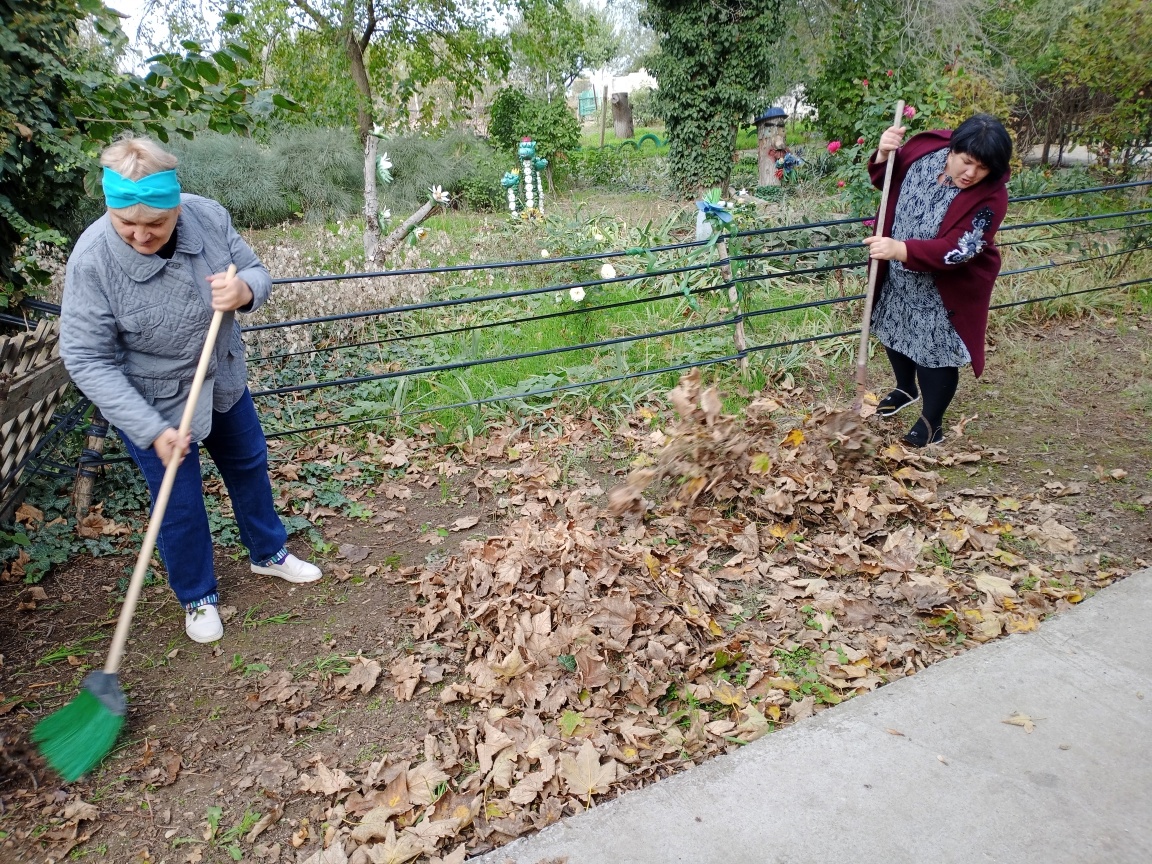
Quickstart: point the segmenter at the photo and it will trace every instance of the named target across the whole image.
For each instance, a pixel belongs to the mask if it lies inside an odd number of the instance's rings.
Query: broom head
[[[68,782],[72,782],[94,768],[113,747],[125,720],[127,705],[126,697],[119,687],[117,674],[94,670],[85,677],[81,691],[71,702],[40,721],[34,728],[32,735],[46,761]]]

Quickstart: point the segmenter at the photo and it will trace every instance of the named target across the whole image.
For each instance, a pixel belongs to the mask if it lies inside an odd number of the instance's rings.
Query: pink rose
[[[839,188],[843,188],[846,184],[846,182],[842,179],[838,181],[837,182],[837,187]]]
[[[865,143],[865,138],[862,136],[857,139],[857,145],[864,145]]]
[[[842,146],[840,141],[836,140],[837,141],[831,141],[827,146],[827,150],[829,154],[835,154]]]
[[[869,82],[868,79],[863,79],[862,83],[863,87],[867,88],[869,86]]]
[[[903,111],[904,117],[908,119],[912,119],[916,116],[917,110],[912,106],[906,106]]]
[[[890,69],[886,71],[886,73],[888,77],[893,77],[894,75],[894,70]]]

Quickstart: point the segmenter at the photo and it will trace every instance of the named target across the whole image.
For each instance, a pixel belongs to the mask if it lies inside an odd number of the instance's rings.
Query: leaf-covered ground
[[[690,377],[603,434],[606,415],[553,416],[536,429],[494,428],[486,439],[442,449],[420,438],[277,449],[274,470],[284,507],[321,522],[332,551],[324,583],[300,587],[251,577],[242,560],[217,556],[229,622],[218,647],[194,646],[180,632],[181,611],[161,585],[146,590],[123,676],[133,706],[121,745],[93,777],[63,788],[25,742],[34,720],[71,698],[83,669],[100,662],[116,613],[116,583],[128,558],[71,560],[33,590],[11,581],[0,594],[2,641],[0,856],[6,861],[57,861],[103,854],[109,861],[456,862],[605,799],[682,770],[1004,633],[1024,632],[1144,563],[1152,504],[1148,320],[1132,320],[1024,333],[996,346],[987,381],[964,380],[948,444],[916,454],[894,444],[907,423],[858,419],[833,382],[779,380],[734,417],[723,416],[720,396]],[[307,465],[334,467],[359,518],[338,518],[308,479]]]

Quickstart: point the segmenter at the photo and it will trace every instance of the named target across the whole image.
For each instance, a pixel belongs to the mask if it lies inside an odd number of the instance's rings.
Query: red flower
[[[912,119],[917,115],[917,110],[912,106],[906,106],[903,111],[904,117],[908,119]]]
[[[865,138],[862,136],[857,139],[857,145],[861,145],[865,144]]]
[[[886,71],[886,73],[888,77],[893,77],[894,73],[894,71],[890,69]]]
[[[846,182],[842,179],[837,181],[837,187],[839,188],[843,188],[846,184]]]
[[[782,179],[784,175],[784,171],[782,167],[775,170],[775,175],[777,179]]]
[[[829,154],[835,154],[842,146],[840,141],[836,140],[837,141],[831,141],[827,146],[827,150]]]
[[[875,217],[870,219],[865,219],[863,222],[864,226],[871,228],[876,225],[876,221]]]
[[[863,79],[862,83],[863,87],[867,88],[869,86],[869,82],[868,79]]]

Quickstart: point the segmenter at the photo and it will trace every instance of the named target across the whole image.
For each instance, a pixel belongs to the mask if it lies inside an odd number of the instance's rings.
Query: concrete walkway
[[[1147,864],[1152,861],[1152,569],[1129,577],[1030,633],[983,646],[863,696],[680,775],[614,800],[486,855],[482,864],[534,864],[556,858],[569,864],[752,864],[973,864],[978,861],[1011,864]],[[1001,722],[1017,712],[1035,718],[1034,732]]]

